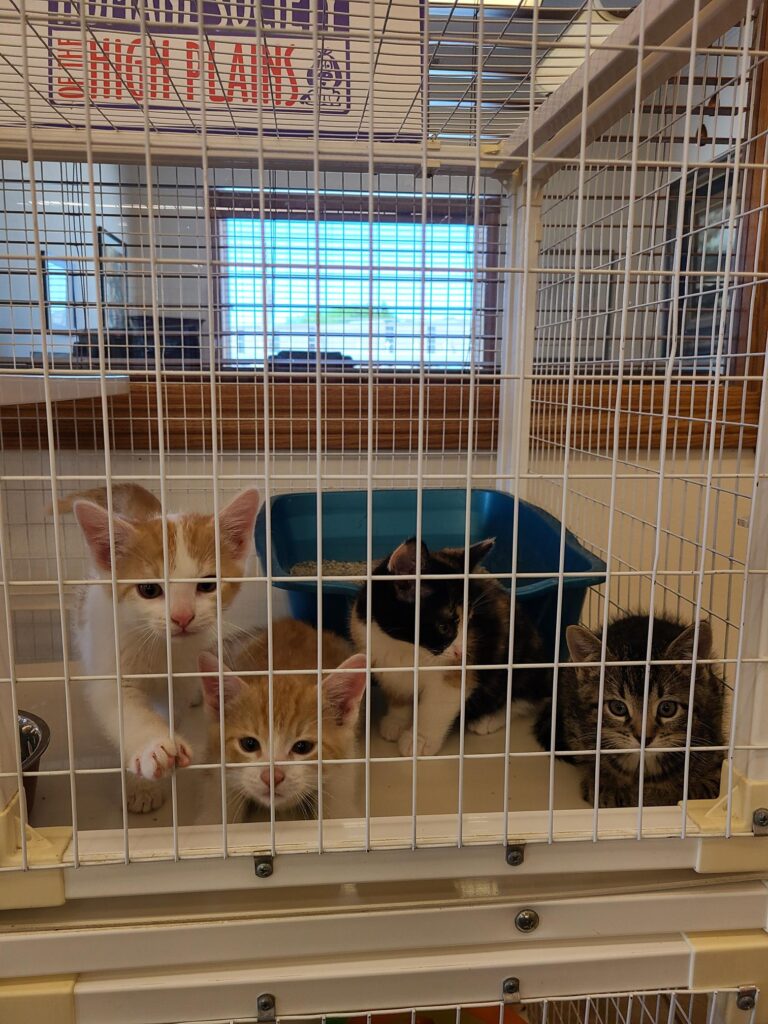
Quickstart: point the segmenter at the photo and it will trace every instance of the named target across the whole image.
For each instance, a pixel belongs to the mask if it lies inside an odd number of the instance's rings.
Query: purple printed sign
[[[420,103],[416,100],[421,82],[421,21],[419,0],[398,4],[396,14],[385,0],[285,0],[260,3],[256,0],[91,0],[85,6],[88,31],[82,39],[79,4],[73,0],[44,0],[47,13],[47,93],[49,102],[77,124],[76,112],[88,102],[93,110],[103,110],[114,128],[142,128],[146,110],[155,129],[199,131],[204,106],[208,128],[216,132],[314,135],[367,137],[373,109],[376,137],[418,138]],[[369,68],[375,60],[374,95],[369,98]]]

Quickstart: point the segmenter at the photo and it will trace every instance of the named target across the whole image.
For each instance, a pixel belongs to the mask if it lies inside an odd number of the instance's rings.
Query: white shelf
[[[28,404],[45,402],[45,379],[41,370],[36,373],[3,375],[0,371],[0,406]],[[52,402],[100,396],[102,387],[102,380],[99,376],[49,374],[49,379]],[[127,374],[110,375],[103,380],[104,389],[108,395],[126,393],[129,389],[129,378]]]

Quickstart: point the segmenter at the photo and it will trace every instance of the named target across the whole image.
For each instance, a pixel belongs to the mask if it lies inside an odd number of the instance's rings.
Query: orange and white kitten
[[[270,730],[268,677],[254,675],[243,679],[223,667],[225,763],[241,766],[227,768],[227,821],[244,821],[253,810],[265,817],[272,803],[277,817],[305,817],[315,815],[318,796],[318,699],[316,675],[296,673],[298,669],[317,669],[317,630],[297,620],[278,620],[272,626],[273,661],[272,726]],[[366,686],[365,655],[349,655],[350,645],[331,632],[322,633],[322,669],[334,669],[322,681],[322,759],[336,761],[356,757],[359,710]],[[354,816],[356,766],[322,765],[323,816]],[[211,717],[208,762],[221,762],[219,662],[213,654],[203,653],[199,659],[205,702]],[[240,651],[234,662],[237,670],[267,670],[267,633],[263,633]],[[214,791],[208,791],[206,802],[217,800]],[[274,763],[273,771],[274,791],[270,774],[270,756]]]
[[[168,675],[166,629],[171,635],[171,673],[196,673],[199,653],[216,646],[216,589],[220,586],[222,607],[226,610],[241,585],[231,581],[216,583],[214,516],[188,513],[168,514],[164,523],[157,498],[136,484],[118,485],[113,490],[115,510],[112,518],[117,600],[118,653],[114,636],[109,527],[105,488],[62,499],[60,509],[74,511],[90,551],[94,577],[105,582],[83,586],[75,626],[76,642],[85,675],[95,677],[87,682],[85,697],[103,733],[117,746],[120,741],[115,661],[118,654],[122,680],[123,752],[127,778],[128,810],[145,813],[161,805],[166,794],[162,779],[176,766],[185,768],[192,760],[192,748],[180,734],[171,735],[168,717]],[[242,577],[253,542],[253,530],[259,503],[258,491],[250,488],[234,499],[218,514],[222,578]],[[199,699],[199,685],[195,677],[173,680],[174,717]],[[164,590],[163,545],[167,528],[169,593]]]

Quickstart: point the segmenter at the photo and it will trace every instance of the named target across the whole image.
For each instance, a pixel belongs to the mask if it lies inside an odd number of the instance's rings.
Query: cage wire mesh
[[[473,1004],[451,1006],[439,1005],[392,1010],[368,1009],[352,1014],[345,1013],[341,1019],[359,1021],[385,1021],[394,1024],[413,1024],[430,1021],[439,1024],[509,1023],[546,1024],[551,1021],[560,1024],[635,1024],[640,1021],[650,1024],[719,1024],[727,1019],[726,1015],[737,994],[733,989],[707,992],[663,991],[610,994],[552,999],[526,1000],[513,1005],[501,1003],[479,1005]],[[187,1024],[239,1024],[248,1020],[256,1024],[257,1017],[247,1018],[224,1018],[209,1021],[189,1022]],[[328,1016],[298,1017],[277,1015],[277,1021],[317,1021],[321,1024],[333,1018]],[[755,1008],[743,1012],[745,1024],[751,1024],[755,1014]]]
[[[765,172],[762,6],[754,2],[722,38],[681,47],[645,39],[645,9],[635,3],[320,3],[197,10],[196,6],[7,2],[0,9],[3,251],[0,257],[0,437],[3,449],[0,571],[7,665],[0,659],[4,737],[0,795],[21,791],[20,826],[72,825],[69,862],[506,841],[514,835],[559,839],[688,834],[694,798],[725,796],[721,835],[750,829],[732,813],[736,774],[766,747],[750,733],[756,709],[743,677],[762,663],[741,629],[763,566],[752,560],[765,328],[760,298]],[[635,24],[635,43],[613,42],[636,75],[636,103],[592,142],[585,124],[570,156],[553,158],[531,127],[538,109],[612,47],[612,32]],[[629,612],[695,626],[692,645],[665,658],[648,627],[627,649],[593,648],[595,734],[576,740],[560,733],[579,674],[567,666],[566,628],[579,622],[597,633]],[[324,654],[321,635],[280,633],[289,617],[344,633],[356,591],[371,605],[382,580],[371,572],[382,559],[392,574],[398,625],[364,614],[351,645]],[[356,649],[367,656],[357,744],[349,737],[360,695],[349,674],[324,685],[322,676]],[[46,720],[51,742],[36,762],[33,735],[15,739],[18,709]],[[517,715],[522,682],[532,671],[556,704]],[[106,485],[107,518],[55,502]],[[649,92],[643,74],[648,54],[686,63]],[[256,508],[228,504],[249,486],[259,489],[258,558],[236,529],[253,531]],[[220,650],[243,684],[212,667],[201,699],[199,652]],[[699,696],[709,665],[726,679],[722,734],[717,701]],[[124,525],[126,485],[146,488],[140,528]],[[523,138],[522,185],[507,177],[503,145]],[[450,551],[438,564],[416,557],[419,542]],[[496,547],[482,564],[465,550],[495,535]],[[309,698],[304,721],[289,736],[288,711]],[[496,697],[483,707],[474,689],[493,677]],[[255,705],[236,724],[232,708],[247,693]],[[633,693],[616,663],[636,669]],[[165,705],[162,727],[145,697]],[[676,675],[675,700],[658,681]],[[493,578],[519,598],[509,606]],[[30,866],[23,826],[20,864]]]

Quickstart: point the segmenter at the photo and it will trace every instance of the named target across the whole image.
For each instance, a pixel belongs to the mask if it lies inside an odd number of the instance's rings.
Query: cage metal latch
[[[276,1019],[276,1000],[274,994],[265,992],[258,995],[257,1000],[257,1012],[256,1016],[257,1020],[261,1024],[272,1024]]]

